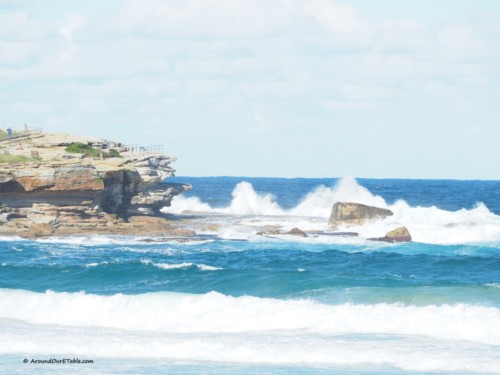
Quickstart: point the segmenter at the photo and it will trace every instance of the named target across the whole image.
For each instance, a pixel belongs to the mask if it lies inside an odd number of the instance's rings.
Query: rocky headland
[[[0,142],[0,235],[18,235],[29,238],[53,235],[117,234],[136,235],[153,233],[163,235],[178,236],[189,235],[188,231],[179,228],[175,222],[167,220],[160,211],[161,207],[169,206],[174,196],[191,189],[191,185],[164,183],[176,171],[170,166],[177,158],[160,152],[149,152],[145,149],[131,148],[120,143],[102,139],[64,134],[28,134],[10,140],[3,137]]]
[[[27,238],[34,238],[50,236],[105,235],[144,236],[146,241],[159,241],[168,240],[189,241],[219,235],[226,225],[239,227],[239,219],[199,212],[180,215],[166,215],[161,212],[162,208],[169,207],[175,196],[191,189],[190,185],[164,182],[176,172],[171,165],[177,158],[156,150],[137,147],[103,139],[64,134],[33,133],[28,131],[9,139],[0,132],[0,235],[16,235]],[[351,202],[334,202],[327,229],[305,231],[299,228],[285,228],[278,225],[257,226],[255,234],[266,237],[277,238],[285,237],[358,236],[349,229],[376,220],[381,220],[393,215],[390,210]],[[413,240],[407,228],[401,227],[371,240],[389,242],[405,242]]]

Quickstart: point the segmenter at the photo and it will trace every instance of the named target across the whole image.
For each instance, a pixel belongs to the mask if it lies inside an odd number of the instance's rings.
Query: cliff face
[[[119,143],[77,137],[52,135],[52,134],[33,139],[26,139],[21,149],[16,149],[7,141],[3,141],[4,154],[21,162],[0,162],[0,234],[18,234],[30,237],[52,234],[62,234],[94,232],[98,233],[105,232],[109,234],[127,232],[159,232],[162,228],[171,229],[171,225],[161,216],[160,209],[165,206],[169,206],[174,196],[190,189],[191,185],[163,183],[165,179],[173,175],[175,171],[170,165],[177,158],[163,154],[135,154]],[[66,152],[66,147],[84,140],[89,146],[107,149],[114,148],[120,152],[122,156],[105,159]],[[141,231],[141,221],[144,227]]]

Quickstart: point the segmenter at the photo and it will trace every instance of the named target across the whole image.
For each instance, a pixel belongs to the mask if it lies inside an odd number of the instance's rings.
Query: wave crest
[[[105,296],[83,293],[61,293],[49,291],[43,293],[1,289],[0,317],[19,320],[34,324],[55,324],[67,326],[90,326],[134,330],[179,333],[216,333],[255,332],[283,330],[308,332],[318,334],[383,334],[420,335],[438,339],[467,340],[492,345],[500,345],[500,308],[461,304],[417,306],[400,304],[385,304],[362,305],[347,303],[336,305],[327,305],[309,300],[283,300],[245,296],[233,297],[214,292],[199,295],[163,292],[134,295],[120,294]],[[29,309],[19,309],[19,306],[29,306]]]
[[[230,205],[224,208],[214,208],[203,202],[197,197],[185,197],[181,195],[175,198],[171,207],[164,208],[164,212],[180,214],[184,212],[205,212],[244,215],[264,215],[318,217],[329,217],[333,202],[342,201],[353,202],[387,208],[389,206],[381,196],[374,195],[366,188],[358,184],[354,178],[348,177],[339,180],[334,187],[319,186],[305,196],[297,206],[289,210],[285,210],[279,206],[274,195],[257,193],[251,183],[243,181],[237,184],[232,193],[232,199]]]
[[[241,182],[234,188],[230,205],[224,208],[213,208],[196,197],[177,197],[166,211],[173,213],[182,213],[188,211],[208,212],[221,214],[267,216],[267,219],[260,218],[263,225],[273,225],[269,218],[273,216],[279,217],[279,224],[285,228],[292,228],[300,224],[303,230],[323,230],[328,229],[327,221],[334,203],[341,201],[358,203],[390,209],[395,214],[382,220],[372,221],[363,225],[355,226],[339,226],[339,231],[354,231],[359,233],[362,238],[380,237],[396,227],[405,226],[409,229],[414,241],[428,243],[445,244],[499,242],[500,238],[500,217],[491,212],[483,203],[479,202],[474,208],[455,211],[448,211],[435,207],[410,206],[407,202],[401,199],[389,205],[381,196],[372,194],[369,190],[358,184],[354,178],[343,178],[333,187],[319,186],[309,193],[294,207],[288,210],[281,208],[272,194],[258,194],[249,182]]]

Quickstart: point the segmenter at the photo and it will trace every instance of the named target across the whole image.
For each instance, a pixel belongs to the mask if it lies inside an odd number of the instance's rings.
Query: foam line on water
[[[94,327],[60,327],[27,324],[0,319],[0,354],[24,357],[28,353],[33,356],[50,357],[75,353],[79,358],[158,359],[170,361],[224,363],[319,366],[324,367],[347,366],[388,369],[390,374],[394,368],[406,371],[434,372],[438,373],[454,371],[484,373],[497,373],[500,363],[497,347],[474,343],[431,339],[417,336],[369,336],[349,335],[329,336],[277,331],[267,333],[209,334],[142,332]]]
[[[178,333],[229,333],[287,331],[299,331],[314,334],[334,335],[339,334],[371,334],[416,335],[445,340],[466,340],[491,345],[500,345],[500,308],[464,304],[419,306],[398,304],[351,304],[327,305],[309,300],[283,300],[245,296],[233,297],[214,292],[198,295],[160,292],[135,295],[121,295],[104,296],[82,293],[58,293],[50,291],[39,293],[20,290],[0,289],[0,318],[15,319],[34,324],[54,324],[68,326],[89,326],[133,330]]]
[[[185,262],[176,264],[164,263],[156,263],[150,260],[146,259],[142,259],[141,262],[146,265],[151,265],[158,268],[168,270],[179,269],[183,269],[195,267],[202,271],[212,271],[221,270],[222,268],[212,266],[203,264],[199,264],[190,262]]]

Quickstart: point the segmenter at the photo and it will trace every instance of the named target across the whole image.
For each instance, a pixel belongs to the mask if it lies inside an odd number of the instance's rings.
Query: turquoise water
[[[178,181],[193,183],[194,190],[176,201],[165,213],[175,220],[183,217],[182,210],[210,212],[196,215],[203,240],[192,242],[143,243],[141,238],[113,237],[62,238],[40,241],[4,239],[0,244],[0,365],[10,373],[199,373],[280,374],[457,373],[500,373],[500,182],[462,181],[267,179],[177,177]],[[317,234],[326,228],[328,213],[336,199],[383,205],[394,211],[394,218],[346,229],[359,232],[359,237],[339,237]],[[403,244],[388,244],[366,240],[375,235],[380,236],[398,224],[407,225],[415,241]],[[305,239],[288,236],[259,237],[256,233],[263,225],[279,225],[285,230],[298,225],[309,234]],[[93,365],[22,364],[22,359],[68,358],[93,359]]]

